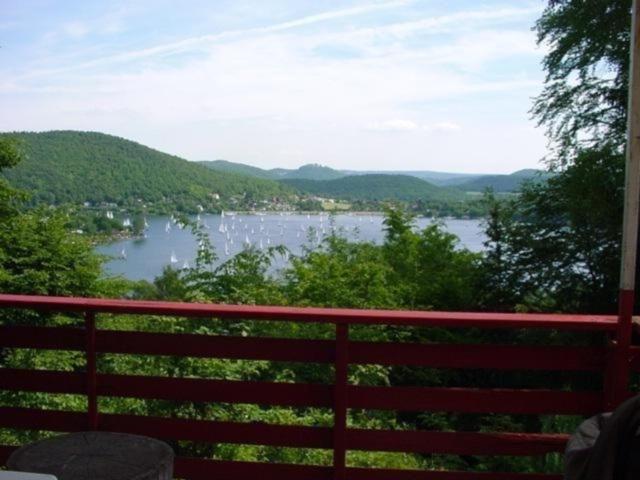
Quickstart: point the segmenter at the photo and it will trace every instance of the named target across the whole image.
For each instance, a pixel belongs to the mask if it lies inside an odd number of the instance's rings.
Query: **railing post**
[[[334,480],[345,480],[346,476],[346,440],[347,418],[347,395],[348,373],[348,347],[349,327],[347,323],[336,323],[336,331],[335,336],[336,340],[335,363],[334,400],[333,455]]]
[[[85,316],[86,344],[86,373],[87,391],[88,413],[88,426],[89,430],[97,430],[98,424],[97,389],[96,345],[96,335],[95,312],[91,311],[86,311]]]

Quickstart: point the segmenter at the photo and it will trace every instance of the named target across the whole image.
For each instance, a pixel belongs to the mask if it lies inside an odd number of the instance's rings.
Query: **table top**
[[[164,442],[148,437],[120,433],[104,432],[79,432],[46,439],[20,448],[11,455],[7,463],[9,469],[29,472],[44,473],[54,475],[60,480],[132,480],[161,479],[171,480],[174,454],[172,449]]]

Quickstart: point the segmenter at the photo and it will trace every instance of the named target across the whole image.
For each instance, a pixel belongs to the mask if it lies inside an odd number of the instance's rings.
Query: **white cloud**
[[[521,127],[528,124],[529,99],[539,87],[541,78],[508,68],[512,58],[539,61],[533,33],[510,25],[497,27],[495,23],[530,15],[531,8],[473,10],[406,22],[385,23],[376,27],[358,28],[357,16],[385,9],[399,8],[406,2],[388,1],[304,16],[265,27],[231,30],[128,50],[85,61],[49,63],[53,68],[27,71],[26,75],[0,75],[0,114],[0,129],[35,129],[68,128],[102,130],[135,139],[161,149],[195,159],[226,157],[233,160],[259,163],[265,159],[274,167],[280,162],[335,162],[374,162],[395,153],[398,163],[424,162],[425,152],[444,158],[476,158],[483,147],[494,152],[497,139],[485,130],[497,121],[485,119],[491,97],[517,95],[522,106],[520,116],[506,123]],[[473,153],[465,154],[455,135],[436,135],[461,129],[451,118],[464,118],[465,131],[477,135]],[[359,53],[347,59],[315,54],[318,47],[332,42],[347,45]],[[309,29],[300,27],[349,17],[349,24]],[[461,112],[453,112],[442,106],[453,102],[468,103]],[[410,135],[374,135],[370,132],[415,132]],[[541,151],[538,147],[528,149],[530,159]],[[112,28],[123,28],[116,17]],[[497,64],[500,74],[487,67]]]
[[[381,122],[376,122],[368,125],[366,130],[376,131],[380,131],[403,132],[417,130],[419,126],[414,122],[410,120],[397,119],[393,119]]]
[[[432,124],[423,125],[423,129],[433,132],[454,132],[459,130],[462,128],[457,123],[444,121],[445,122],[439,122]]]

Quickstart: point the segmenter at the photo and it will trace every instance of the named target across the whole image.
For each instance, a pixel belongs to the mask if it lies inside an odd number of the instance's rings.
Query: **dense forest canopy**
[[[220,208],[216,195],[224,202],[235,196],[241,201],[263,200],[290,194],[291,190],[276,182],[258,179],[238,174],[216,172],[196,163],[157,151],[134,142],[96,132],[55,131],[40,133],[17,133],[10,135],[21,142],[25,159],[14,168],[5,171],[4,175],[13,185],[28,192],[33,204],[59,205],[66,203],[112,203],[124,206],[137,206],[141,203],[151,204],[164,210],[171,209],[194,211],[199,204],[209,208]]]

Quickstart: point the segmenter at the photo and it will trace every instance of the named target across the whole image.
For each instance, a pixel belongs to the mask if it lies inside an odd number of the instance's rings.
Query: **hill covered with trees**
[[[224,172],[236,173],[253,176],[258,178],[278,180],[291,179],[301,179],[328,180],[340,178],[348,175],[341,171],[333,169],[329,167],[317,164],[306,164],[296,169],[292,169],[276,168],[268,170],[241,163],[231,162],[224,160],[198,162],[213,170]]]
[[[523,183],[531,181],[536,182],[546,182],[553,174],[544,171],[532,169],[526,169],[517,171],[511,174],[497,175],[486,175],[456,184],[456,187],[467,192],[481,192],[489,188],[496,192],[504,193],[509,192],[515,192],[520,189]]]
[[[452,200],[458,198],[462,198],[463,194],[450,189],[438,187],[427,182],[414,177],[402,175],[370,174],[368,175],[355,175],[332,180],[289,179],[282,182],[297,189],[298,191],[319,196],[349,200],[367,200],[372,201],[395,200],[407,201],[422,200]]]
[[[24,132],[0,135],[0,137],[12,136],[18,140],[25,155],[24,160],[16,166],[3,172],[4,177],[10,181],[12,185],[29,193],[31,204],[98,203],[112,203],[127,207],[136,206],[142,203],[160,210],[194,211],[199,204],[211,209],[234,202],[246,205],[252,201],[288,195],[290,189],[280,183],[232,173],[214,171],[196,163],[158,151],[129,140],[96,132],[64,131],[52,131],[40,133]]]

